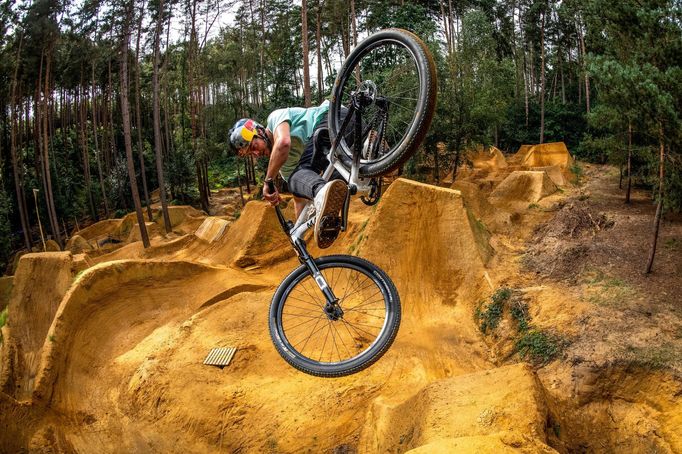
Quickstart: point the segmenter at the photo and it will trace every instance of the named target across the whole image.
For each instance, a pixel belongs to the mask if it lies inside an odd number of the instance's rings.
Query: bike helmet
[[[254,137],[259,137],[266,141],[269,145],[269,141],[265,132],[265,128],[254,120],[246,118],[242,118],[236,122],[229,132],[230,142],[235,149],[239,151],[242,150],[250,144]]]

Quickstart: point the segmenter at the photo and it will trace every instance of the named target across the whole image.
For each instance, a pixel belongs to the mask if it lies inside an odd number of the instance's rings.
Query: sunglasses
[[[248,155],[251,154],[255,155],[259,155],[259,151],[255,149],[254,144],[256,138],[263,140],[262,137],[258,136],[259,135],[254,135],[252,139],[247,146],[246,146],[239,150],[239,155],[243,157]]]

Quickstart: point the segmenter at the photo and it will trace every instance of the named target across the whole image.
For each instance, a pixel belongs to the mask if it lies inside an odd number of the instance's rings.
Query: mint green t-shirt
[[[316,127],[324,115],[329,109],[329,101],[325,100],[321,105],[309,108],[301,108],[299,107],[279,109],[274,111],[268,116],[267,123],[267,128],[273,133],[278,126],[285,121],[289,123],[290,129],[291,144],[288,158],[280,170],[282,177],[288,182],[289,177],[296,168],[305,148],[305,145],[312,136]]]

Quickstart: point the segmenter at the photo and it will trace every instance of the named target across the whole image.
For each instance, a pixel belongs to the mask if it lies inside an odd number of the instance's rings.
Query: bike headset
[[[254,137],[258,137],[265,141],[268,149],[272,149],[272,145],[270,140],[266,133],[266,128],[252,119],[244,118],[236,122],[229,132],[230,142],[233,147],[238,152],[250,144]]]

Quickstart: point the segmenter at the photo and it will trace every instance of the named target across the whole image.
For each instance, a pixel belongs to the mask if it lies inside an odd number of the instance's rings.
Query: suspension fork
[[[300,237],[293,238],[291,232],[294,223],[286,220],[278,204],[275,208],[278,220],[283,230],[297,254],[299,262],[306,266],[318,287],[324,296],[326,301],[323,309],[328,318],[332,320],[339,320],[343,315],[343,311],[339,305],[339,300],[335,295],[312,257],[308,252],[304,241]],[[274,181],[267,181],[268,189],[272,192],[275,188]]]

